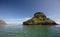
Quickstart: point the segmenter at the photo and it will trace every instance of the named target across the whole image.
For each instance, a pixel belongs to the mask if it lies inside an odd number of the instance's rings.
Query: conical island
[[[45,14],[42,12],[36,12],[32,18],[28,20],[23,22],[23,25],[57,25],[57,23],[49,18],[47,18]]]
[[[2,20],[0,20],[0,25],[6,25],[6,22]]]

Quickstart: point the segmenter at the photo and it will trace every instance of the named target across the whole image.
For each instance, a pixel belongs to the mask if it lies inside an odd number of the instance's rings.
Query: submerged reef
[[[47,17],[46,16],[43,12],[36,12],[32,18],[28,20],[23,22],[23,25],[57,25],[57,23],[49,18]]]

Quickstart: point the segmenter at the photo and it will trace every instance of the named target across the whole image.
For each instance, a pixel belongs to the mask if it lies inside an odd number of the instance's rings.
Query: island
[[[4,20],[0,20],[0,25],[6,25],[6,22]]]
[[[23,25],[57,25],[57,23],[49,18],[47,17],[46,16],[43,12],[36,12],[32,18],[28,20],[23,22]]]

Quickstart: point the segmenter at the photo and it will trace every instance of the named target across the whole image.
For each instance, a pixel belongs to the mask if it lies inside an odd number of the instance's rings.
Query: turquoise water
[[[23,25],[25,26],[21,25],[1,25],[0,28],[0,37],[60,37],[60,25],[51,26],[47,26],[46,24],[46,26],[38,25],[27,25],[29,26]]]

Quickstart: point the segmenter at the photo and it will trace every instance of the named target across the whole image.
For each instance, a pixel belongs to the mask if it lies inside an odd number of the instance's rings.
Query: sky
[[[4,20],[9,24],[18,24],[22,23],[22,22],[27,20],[31,18],[35,12],[44,12],[47,17],[50,18],[58,23],[60,23],[60,19],[59,21],[60,17],[60,0],[0,0],[0,19]]]

